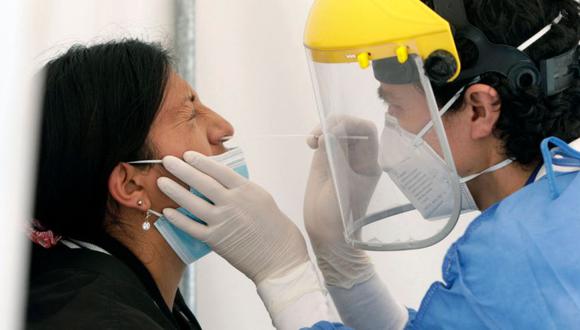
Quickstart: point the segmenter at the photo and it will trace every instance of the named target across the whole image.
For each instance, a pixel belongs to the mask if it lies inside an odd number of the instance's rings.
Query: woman
[[[157,177],[168,175],[161,166],[127,163],[136,160],[157,158],[168,155],[181,155],[187,150],[195,150],[208,156],[222,154],[226,150],[221,143],[235,132],[229,123],[202,103],[196,93],[173,69],[169,55],[160,46],[135,40],[122,40],[87,47],[75,46],[45,66],[40,146],[34,215],[36,222],[31,236],[37,244],[33,243],[26,327],[32,328],[199,329],[199,325],[178,291],[178,285],[186,265],[162,234],[150,224],[157,218],[153,211],[176,205],[160,192],[156,184]]]

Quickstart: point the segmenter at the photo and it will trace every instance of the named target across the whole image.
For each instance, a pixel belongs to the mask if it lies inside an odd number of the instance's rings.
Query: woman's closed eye
[[[195,119],[197,115],[197,111],[196,110],[194,106],[193,108],[193,104],[191,107],[191,111],[190,120],[194,120]]]
[[[186,106],[191,109],[190,121],[196,118],[197,114],[196,107],[195,109],[196,96],[193,94],[192,94],[187,102]]]

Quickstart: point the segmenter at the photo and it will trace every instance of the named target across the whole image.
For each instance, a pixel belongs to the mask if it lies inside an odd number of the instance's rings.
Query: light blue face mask
[[[203,242],[192,237],[171,223],[161,214],[151,211],[160,217],[155,221],[154,225],[171,247],[185,264],[190,264],[203,257],[211,252],[211,248]],[[238,146],[227,150],[224,154],[208,157],[231,168],[236,172],[246,178],[249,178],[248,170],[242,150]],[[206,223],[185,209],[181,207],[177,210],[191,219],[205,225]],[[127,162],[130,164],[159,164],[162,160],[144,160],[142,161]],[[194,188],[190,186],[190,192],[202,198],[211,203],[210,200]]]

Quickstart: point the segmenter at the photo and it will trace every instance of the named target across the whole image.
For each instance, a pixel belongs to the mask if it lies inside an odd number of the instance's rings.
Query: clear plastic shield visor
[[[323,63],[311,61],[311,71],[317,96],[318,107],[324,138],[323,146],[326,150],[343,222],[346,241],[354,246],[371,250],[394,250],[415,249],[433,245],[448,235],[455,225],[460,214],[461,202],[460,186],[431,85],[423,70],[423,63],[419,57],[411,55],[403,65],[394,58],[374,60],[371,67],[363,70],[357,62],[349,63]]]

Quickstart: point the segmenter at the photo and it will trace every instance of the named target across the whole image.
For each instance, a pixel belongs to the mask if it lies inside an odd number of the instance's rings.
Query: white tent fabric
[[[0,54],[0,126],[0,208],[2,216],[2,235],[0,239],[0,292],[4,293],[0,306],[0,329],[17,329],[21,327],[25,297],[22,293],[25,289],[27,246],[23,228],[23,220],[30,217],[31,193],[35,155],[36,129],[36,92],[31,67],[30,45],[31,25],[33,14],[31,1],[4,1],[0,3],[0,37],[5,49]]]

